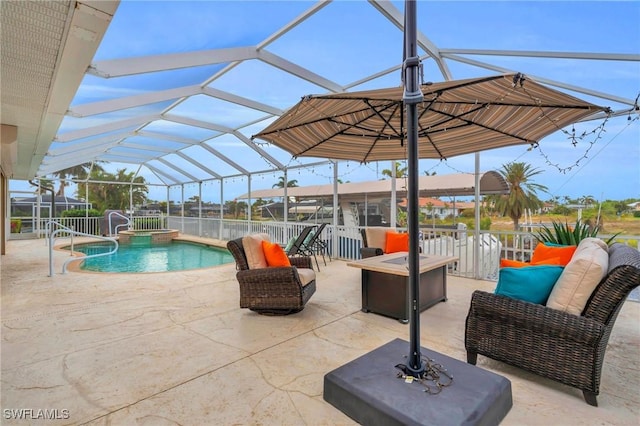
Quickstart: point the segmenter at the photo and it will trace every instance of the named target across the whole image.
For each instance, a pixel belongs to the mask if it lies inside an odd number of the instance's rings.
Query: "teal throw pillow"
[[[494,293],[542,305],[546,304],[548,298],[556,282],[565,267],[553,265],[539,265],[517,268],[509,267],[500,269],[498,282]]]

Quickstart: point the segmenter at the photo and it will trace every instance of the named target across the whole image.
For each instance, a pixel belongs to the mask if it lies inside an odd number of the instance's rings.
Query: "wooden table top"
[[[348,262],[347,266],[355,267],[361,269],[403,276],[409,276],[408,252],[399,252],[379,256],[375,256],[363,259]],[[426,255],[420,254],[419,262],[420,266],[420,273],[422,273],[441,267],[458,260],[458,257],[454,256]]]

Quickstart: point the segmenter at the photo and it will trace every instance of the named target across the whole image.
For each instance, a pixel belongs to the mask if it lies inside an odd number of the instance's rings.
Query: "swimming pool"
[[[118,251],[111,255],[87,259],[81,263],[80,269],[86,271],[120,273],[164,272],[196,269],[216,266],[233,262],[233,256],[226,250],[201,244],[178,241],[173,241],[166,244],[142,245],[120,245]],[[102,253],[112,250],[114,244],[106,243],[91,243],[74,246],[74,250],[88,255]]]

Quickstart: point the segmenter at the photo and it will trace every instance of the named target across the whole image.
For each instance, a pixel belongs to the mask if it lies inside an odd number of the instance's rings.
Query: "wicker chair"
[[[574,315],[539,305],[481,291],[474,291],[466,321],[465,342],[468,363],[476,365],[478,353],[582,390],[585,400],[589,404],[596,407],[605,352],[612,328],[622,305],[632,290],[640,284],[640,251],[618,243],[609,247],[609,264],[608,273],[592,294],[581,316]]]
[[[377,232],[381,232],[392,231],[396,228],[371,227],[369,228],[363,228],[360,230],[363,244],[362,248],[360,249],[361,257],[365,258],[382,255],[384,254],[383,247],[371,247],[367,237],[367,229],[372,230],[377,230]]]
[[[366,228],[362,228],[360,231],[362,240],[362,246],[360,250],[361,257],[364,259],[370,257],[384,255],[384,247],[379,247],[371,246],[371,242],[368,235],[369,232],[384,233],[390,231],[394,231],[397,229],[390,227],[370,227]],[[422,252],[422,247],[418,247],[421,254]]]
[[[240,308],[247,308],[260,314],[275,315],[285,315],[301,311],[317,289],[315,279],[303,286],[298,272],[298,268],[312,269],[311,258],[299,256],[289,257],[292,267],[274,267],[255,269],[249,269],[241,238],[227,242],[227,247],[235,259],[237,271],[236,277],[239,283],[240,291]]]

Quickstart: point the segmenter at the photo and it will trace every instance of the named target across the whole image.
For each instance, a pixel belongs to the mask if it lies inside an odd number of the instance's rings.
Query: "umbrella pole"
[[[419,293],[419,223],[418,154],[418,123],[417,104],[423,101],[423,96],[419,86],[418,71],[420,62],[417,53],[417,9],[415,0],[405,0],[405,25],[404,40],[405,44],[404,73],[404,89],[403,102],[407,110],[407,127],[408,175],[408,210],[407,214],[409,238],[409,283],[411,300],[410,311],[410,352],[406,367],[407,374],[416,377],[421,377],[425,370],[420,351]]]

